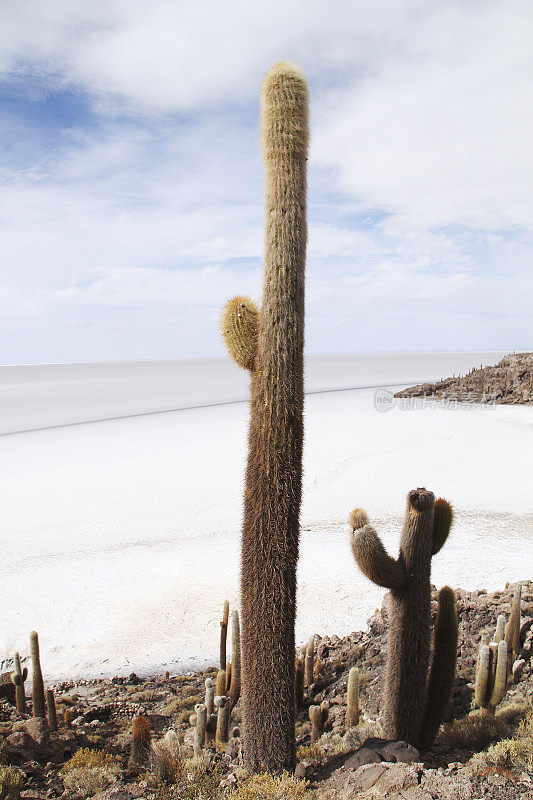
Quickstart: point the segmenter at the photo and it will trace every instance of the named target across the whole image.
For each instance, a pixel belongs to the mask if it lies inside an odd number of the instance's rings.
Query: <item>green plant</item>
[[[244,366],[251,367],[251,407],[242,540],[241,579],[244,747],[245,766],[253,770],[292,770],[295,764],[294,633],[296,603],[296,569],[298,553],[303,434],[303,371],[304,281],[306,242],[306,168],[308,144],[308,93],[303,73],[291,64],[279,63],[268,72],[262,85],[261,110],[263,158],[266,172],[266,216],[263,300],[258,317],[257,346],[248,334],[243,338],[252,342],[254,357],[247,358]],[[253,308],[247,308],[249,320],[254,316]],[[249,346],[243,340],[242,350]]]
[[[14,767],[8,766],[0,766],[0,800],[18,800],[21,791],[24,785],[24,773]]]
[[[46,718],[46,713],[44,686],[40,662],[39,641],[37,632],[33,631],[30,635],[30,649],[32,664],[33,676],[32,699],[33,717]]]
[[[16,652],[14,658],[14,669],[11,678],[12,681],[15,686],[16,706],[17,710],[20,714],[26,714],[26,700],[25,696],[24,683],[27,679],[28,671],[26,667],[22,670],[21,667],[19,652]]]
[[[428,679],[431,642],[431,591],[430,582],[431,560],[446,541],[453,519],[452,507],[443,499],[434,500],[434,494],[421,487],[408,493],[406,514],[401,535],[399,556],[396,560],[389,556],[375,530],[369,523],[366,513],[360,508],[352,512],[349,520],[353,530],[352,549],[359,568],[372,582],[390,589],[388,649],[383,717],[384,734],[391,739],[405,740],[420,748],[429,746],[437,731],[452,688],[457,654],[457,619],[454,593],[446,586],[439,592],[437,618],[434,635],[433,660]]]

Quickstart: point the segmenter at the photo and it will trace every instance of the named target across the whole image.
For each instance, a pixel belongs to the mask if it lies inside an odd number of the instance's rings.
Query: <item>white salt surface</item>
[[[226,596],[233,605],[238,599],[240,527],[248,413],[247,403],[232,402],[230,376],[245,393],[245,377],[226,362],[162,362],[158,378],[157,362],[131,365],[86,365],[0,368],[3,435],[1,439],[3,623],[1,627],[0,658],[9,658],[16,649],[27,654],[29,631],[40,631],[43,669],[49,679],[191,667],[216,660],[221,606]],[[472,407],[403,409],[398,400],[386,413],[376,411],[374,388],[316,393],[306,397],[306,433],[297,637],[301,642],[314,632],[340,635],[362,628],[384,593],[361,576],[353,562],[346,519],[353,505],[364,506],[393,554],[396,550],[407,490],[423,485],[454,502],[457,519],[447,544],[434,559],[433,581],[438,585],[493,589],[532,575],[531,454],[533,450],[532,407]],[[328,357],[309,359],[307,388],[315,392],[350,385],[404,384],[437,378],[500,358],[500,354],[460,354]],[[161,410],[169,401],[185,410],[134,417],[148,410]],[[88,421],[112,416],[125,418],[101,422]],[[183,375],[196,379],[182,386]]]

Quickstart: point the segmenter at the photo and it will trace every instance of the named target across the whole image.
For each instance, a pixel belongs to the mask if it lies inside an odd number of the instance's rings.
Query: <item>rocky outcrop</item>
[[[434,383],[426,383],[408,388],[395,394],[395,398],[415,398],[438,399],[466,403],[529,404],[533,402],[533,353],[513,353],[505,357],[495,365],[472,370],[465,376],[447,378]]]

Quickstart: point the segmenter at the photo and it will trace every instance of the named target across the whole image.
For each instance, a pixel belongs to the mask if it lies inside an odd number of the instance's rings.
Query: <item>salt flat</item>
[[[3,622],[0,657],[9,657],[16,648],[26,654],[29,630],[40,631],[43,668],[49,677],[109,674],[169,666],[187,668],[216,658],[220,611],[224,598],[236,603],[238,595],[240,527],[248,413],[245,376],[227,362],[164,362],[158,377],[155,362],[149,362],[152,377],[147,390],[133,367],[118,366],[96,381],[77,364],[78,376],[51,364],[41,383],[27,374],[37,367],[0,368],[3,432],[1,437]],[[531,407],[402,408],[397,401],[386,413],[375,410],[375,389],[341,389],[345,386],[391,385],[433,379],[496,360],[500,354],[442,354],[420,357],[322,357],[308,362],[308,391],[305,413],[306,432],[297,636],[302,641],[313,632],[342,634],[362,627],[383,594],[357,572],[350,552],[347,516],[354,504],[364,506],[394,553],[407,490],[423,485],[453,501],[457,520],[447,545],[434,560],[433,580],[436,584],[489,589],[532,575],[531,459],[533,431]],[[137,416],[148,411],[164,411],[169,401],[183,410]]]

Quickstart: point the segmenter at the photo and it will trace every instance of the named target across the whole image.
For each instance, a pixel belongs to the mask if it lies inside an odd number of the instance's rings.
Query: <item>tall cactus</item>
[[[232,614],[232,665],[230,686],[229,687],[230,708],[232,711],[239,699],[241,690],[241,644],[239,614],[236,610]]]
[[[307,233],[306,212],[306,167],[308,147],[308,92],[303,72],[290,63],[278,63],[265,75],[261,98],[261,133],[266,179],[266,213],[264,281],[262,306],[259,312],[245,299],[240,300],[241,317],[235,316],[235,301],[227,306],[223,323],[227,346],[237,362],[251,370],[251,408],[242,541],[241,586],[242,620],[242,695],[245,765],[252,770],[279,771],[295,767],[294,631],[296,603],[296,568],[298,555],[303,433],[304,277]],[[245,341],[238,339],[239,329]]]
[[[30,635],[30,651],[32,662],[33,679],[32,692],[32,697],[33,717],[37,717],[46,718],[46,711],[44,687],[43,679],[40,662],[39,643],[37,632],[33,631]]]
[[[428,673],[431,645],[431,591],[430,580],[431,560],[446,541],[453,519],[451,506],[444,499],[435,500],[432,493],[422,487],[408,493],[406,514],[401,536],[399,557],[395,560],[388,555],[377,533],[369,523],[365,512],[358,508],[349,516],[353,532],[352,548],[357,563],[362,572],[376,584],[390,589],[388,651],[383,718],[384,735],[394,739],[407,741],[416,746],[428,746],[437,731],[452,687],[457,653],[457,623],[454,593],[447,587],[440,592],[431,671],[431,693],[428,693]]]

